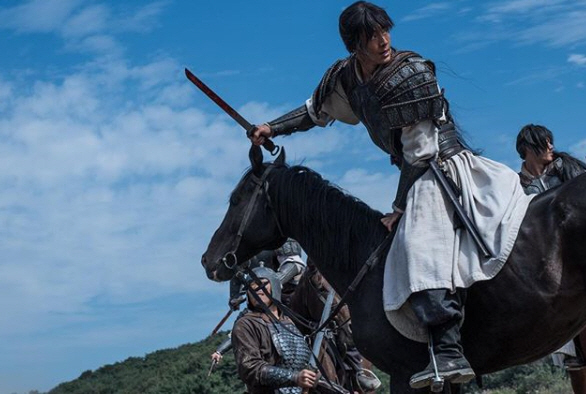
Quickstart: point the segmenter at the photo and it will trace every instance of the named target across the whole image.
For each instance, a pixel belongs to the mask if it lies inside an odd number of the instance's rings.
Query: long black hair
[[[348,51],[352,53],[361,48],[364,43],[363,38],[369,39],[377,31],[388,31],[395,25],[384,9],[371,3],[364,1],[357,1],[345,9],[339,17],[339,29],[340,35]]]
[[[516,144],[516,149],[522,159],[524,160],[528,149],[532,150],[537,155],[538,155],[544,152],[548,149],[548,143],[552,145],[554,144],[554,140],[553,133],[547,128],[545,126],[532,124],[526,124],[520,131],[517,137]]]

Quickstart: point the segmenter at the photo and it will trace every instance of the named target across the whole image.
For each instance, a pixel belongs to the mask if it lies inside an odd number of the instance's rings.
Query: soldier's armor
[[[365,126],[373,142],[381,149],[391,155],[391,162],[402,168],[396,198],[393,204],[394,210],[405,210],[407,193],[415,181],[426,172],[428,166],[424,163],[414,166],[404,161],[403,148],[401,141],[402,128],[415,125],[421,121],[432,120],[438,128],[439,159],[446,160],[466,148],[453,124],[448,104],[438,86],[433,63],[410,51],[397,51],[393,49],[393,55],[391,61],[380,66],[369,81],[363,83],[359,80],[357,72],[359,61],[354,55],[336,62],[327,70],[313,94],[311,102],[313,113],[320,118],[323,105],[339,84],[344,91],[353,113]],[[285,134],[308,129],[307,121],[310,112],[301,107],[269,123],[271,129],[279,131],[274,135]]]
[[[279,362],[274,366],[264,366],[261,372],[261,383],[267,386],[277,388],[274,393],[285,394],[298,394],[302,393],[302,388],[297,386],[289,386],[295,383],[296,373],[306,368],[310,359],[311,351],[300,332],[292,322],[287,321],[280,324],[267,324],[269,329],[272,341],[280,357]],[[281,387],[285,385],[289,387]]]
[[[376,72],[368,82],[361,83],[356,72],[358,59],[354,56],[338,61],[326,72],[312,98],[313,109],[318,114],[327,96],[332,93],[336,85],[340,81],[354,113],[365,126],[373,142],[384,151],[401,160],[402,156],[402,147],[400,142],[401,128],[413,125],[423,120],[439,120],[447,109],[443,95],[438,86],[433,63],[425,60],[415,53],[407,51],[396,51],[391,61]]]
[[[532,177],[522,172],[519,173],[521,182],[526,194],[538,194],[557,186],[585,172],[586,172],[586,165],[582,162],[564,153],[557,153],[554,161],[547,166],[543,174],[536,177]]]

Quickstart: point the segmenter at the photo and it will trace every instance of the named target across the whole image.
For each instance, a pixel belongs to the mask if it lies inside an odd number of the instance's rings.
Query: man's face
[[[369,38],[365,38],[366,42],[363,48],[360,52],[361,61],[367,61],[375,65],[385,64],[391,60],[391,39],[389,31],[378,30]]]
[[[547,140],[547,148],[543,151],[536,153],[532,149],[527,149],[525,160],[526,162],[531,163],[545,164],[546,165],[550,163],[554,160],[553,149],[554,151],[554,146]]]
[[[269,281],[265,279],[261,279],[261,281],[264,286],[264,288],[253,282],[250,286],[249,292],[255,292],[259,298],[265,305],[270,306],[272,302],[266,293],[271,294],[271,285]],[[251,303],[254,307],[258,304],[255,298],[250,293],[248,296]]]

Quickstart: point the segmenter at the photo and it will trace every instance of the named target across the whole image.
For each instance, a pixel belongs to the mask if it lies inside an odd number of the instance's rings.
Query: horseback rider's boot
[[[445,289],[434,289],[413,293],[410,298],[410,303],[413,311],[423,325],[427,327],[429,332],[430,352],[432,359],[426,368],[422,371],[413,375],[410,380],[410,387],[417,389],[445,381],[453,383],[464,383],[474,378],[475,374],[463,353],[459,328],[463,318],[462,308],[465,302],[466,294],[464,289],[459,289],[453,293]],[[434,366],[437,366],[437,378]]]
[[[439,378],[447,382],[456,383],[466,383],[475,377],[475,374],[466,358],[464,357],[460,340],[459,323],[455,318],[445,323],[435,326],[429,327],[435,361]],[[436,376],[436,372],[434,368],[434,361],[431,360],[427,367],[422,371],[413,375],[410,380],[410,386],[415,389],[423,388],[430,385]]]
[[[365,368],[361,368],[356,374],[356,380],[359,387],[363,392],[373,392],[377,390],[382,384],[380,380],[373,371]]]

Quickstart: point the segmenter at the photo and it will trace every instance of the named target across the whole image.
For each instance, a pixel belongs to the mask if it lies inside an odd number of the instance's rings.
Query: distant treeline
[[[187,344],[174,349],[161,350],[149,354],[144,357],[132,357],[122,362],[104,366],[94,371],[85,371],[75,380],[61,384],[51,390],[48,394],[206,394],[243,394],[246,388],[237,376],[234,358],[230,351],[211,375],[207,377],[210,366],[210,355],[226,336],[225,332],[193,344]],[[464,388],[463,393],[502,394],[524,394],[529,393],[552,394],[566,394],[572,392],[569,380],[561,369],[552,366],[548,358],[534,364],[513,368],[483,377],[483,390],[474,383],[470,383]],[[378,393],[388,393],[389,376],[377,371],[384,385]]]

